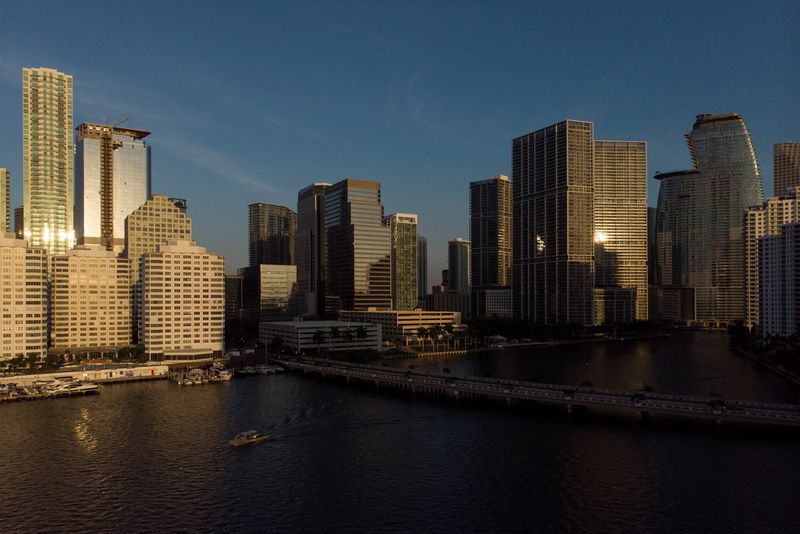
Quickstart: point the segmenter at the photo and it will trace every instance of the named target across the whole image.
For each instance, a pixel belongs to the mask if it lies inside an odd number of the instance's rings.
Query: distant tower
[[[773,196],[778,197],[786,195],[788,190],[800,186],[800,143],[794,142],[774,144],[774,192]]]
[[[393,303],[393,309],[412,310],[418,305],[418,281],[417,277],[418,265],[418,237],[417,233],[418,219],[416,214],[395,213],[386,217],[385,222],[389,226],[391,234],[391,276]]]
[[[75,236],[73,220],[74,195],[73,156],[73,76],[48,68],[23,68],[23,175],[24,235],[32,247],[43,247],[51,254],[62,254],[74,246]]]
[[[471,252],[471,241],[461,238],[457,238],[448,242],[448,290],[457,292],[465,295],[469,295],[471,284],[471,266],[470,262]]]
[[[126,217],[148,200],[151,191],[150,148],[143,139],[151,133],[142,130],[102,124],[84,123],[77,127],[75,198],[76,240],[81,244],[100,244],[108,250],[121,252],[124,247],[125,230],[124,226]]]
[[[295,259],[297,266],[297,288],[298,300],[297,311],[299,315],[319,318],[324,315],[325,302],[324,263],[324,203],[325,193],[331,184],[321,182],[317,182],[301,190],[298,194],[297,215],[297,230],[295,240]]]
[[[297,216],[295,212],[284,206],[260,203],[249,204],[249,262],[251,269],[263,264],[295,265],[295,236],[297,229]]]
[[[421,235],[418,236],[417,259],[418,301],[418,307],[425,307],[425,298],[427,294],[427,239]]]

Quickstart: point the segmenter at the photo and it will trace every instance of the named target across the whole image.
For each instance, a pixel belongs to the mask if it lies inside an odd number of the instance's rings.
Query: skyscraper
[[[482,317],[487,315],[486,304],[486,291],[511,286],[512,238],[512,185],[507,176],[498,175],[486,180],[470,182],[471,298],[471,317]]]
[[[324,315],[325,304],[324,261],[324,201],[325,193],[331,184],[321,182],[317,182],[299,191],[298,195],[297,218],[297,230],[295,242],[295,258],[297,265],[297,287],[298,301],[297,312],[301,315],[319,318]]]
[[[259,264],[295,265],[295,235],[297,231],[297,216],[295,212],[284,206],[260,203],[249,204],[249,266],[256,269]]]
[[[794,142],[774,144],[774,191],[773,196],[778,197],[786,195],[789,190],[794,188],[800,186],[800,143]]]
[[[425,306],[425,298],[427,294],[427,239],[419,234],[418,236],[417,261],[418,301],[418,306],[422,308]]]
[[[23,68],[23,174],[24,236],[33,247],[44,247],[51,254],[62,254],[73,246],[75,239],[73,219],[74,194],[73,157],[73,76],[48,68]]]
[[[417,278],[418,262],[418,218],[416,214],[395,213],[386,217],[385,222],[390,227],[391,239],[391,279],[393,303],[393,308],[400,310],[413,310],[418,304],[418,282]]]
[[[762,335],[782,336],[787,337],[800,333],[800,222],[782,225],[778,234],[759,238],[759,277],[760,281],[759,296],[760,330]]]
[[[150,148],[143,139],[151,133],[147,131],[111,125],[84,123],[77,127],[77,137],[75,197],[75,221],[77,242],[83,244],[100,244],[108,250],[121,252],[124,247],[126,217],[149,199],[151,187],[150,162]]]
[[[470,293],[471,284],[472,280],[471,275],[471,241],[461,238],[456,238],[448,242],[448,290],[460,293],[466,295]]]
[[[604,141],[596,140],[594,148],[593,189],[595,290],[595,323],[629,322],[633,320],[648,320],[647,216],[647,146],[645,142],[635,141]],[[624,302],[632,302],[633,306],[627,310]]]
[[[661,182],[656,223],[657,239],[657,281],[663,287],[691,289],[694,293],[697,320],[709,323],[725,323],[745,318],[745,265],[744,216],[746,208],[763,203],[761,177],[749,130],[741,116],[734,113],[722,115],[699,114],[692,130],[686,136],[695,169],[655,175]]]
[[[329,187],[325,193],[324,210],[325,232],[325,252],[326,314],[330,319],[337,315],[339,310],[362,310],[369,307],[390,308],[392,302],[390,272],[391,268],[391,242],[389,228],[383,224],[383,207],[381,203],[380,182],[361,180],[345,179]]]
[[[19,239],[24,239],[24,206],[19,206],[14,209],[14,232],[15,236]]]
[[[594,229],[593,224],[593,126],[591,122],[568,120],[514,139],[512,146],[513,216],[513,299],[514,317],[549,324],[569,323],[592,324],[593,320]]]
[[[6,233],[11,231],[10,206],[10,174],[6,168],[0,168],[0,234]]]

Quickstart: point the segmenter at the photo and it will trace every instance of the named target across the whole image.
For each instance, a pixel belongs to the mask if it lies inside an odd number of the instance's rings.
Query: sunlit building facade
[[[295,237],[297,230],[297,216],[295,212],[284,206],[261,203],[249,204],[249,266],[256,269],[258,265],[265,264],[295,265]]]
[[[147,201],[150,196],[151,182],[150,147],[144,140],[150,133],[143,130],[103,124],[83,123],[76,128],[77,135],[75,167],[75,220],[77,241],[81,244],[99,244],[118,253],[123,250],[125,241],[125,218]]]
[[[788,195],[790,190],[800,186],[800,143],[796,142],[774,144],[773,162],[774,168],[774,191],[773,196],[778,197]]]
[[[693,128],[686,136],[694,165],[691,170],[655,175],[660,184],[656,225],[657,243],[657,281],[660,286],[675,288],[693,288],[697,320],[707,324],[722,324],[744,319],[746,305],[745,282],[745,210],[763,202],[761,176],[749,131],[742,117],[737,114],[713,115],[698,115]]]
[[[29,358],[40,359],[46,357],[48,341],[48,279],[47,252],[42,248],[29,247],[25,240],[16,238],[12,233],[0,233],[0,361],[18,358]]]
[[[325,193],[331,184],[322,182],[317,182],[301,190],[298,194],[297,217],[297,231],[295,241],[295,259],[297,266],[297,288],[298,300],[297,311],[299,315],[318,318],[324,315],[325,304],[324,259],[324,203]]]
[[[22,68],[23,122],[23,196],[24,212],[23,235],[33,247],[43,247],[51,254],[63,254],[75,244],[73,213],[74,208],[73,143],[73,76],[48,68]]]
[[[568,120],[514,139],[512,145],[513,245],[512,293],[515,318],[550,324],[574,323],[588,325],[593,323],[594,241],[593,214],[593,126],[591,122]]]
[[[597,140],[594,145],[593,192],[595,289],[595,324],[648,320],[648,305],[647,144],[640,141],[605,141]],[[633,307],[624,308],[630,303],[630,294],[634,297]],[[611,301],[607,304],[597,301],[607,299]],[[624,309],[624,313],[616,313]]]
[[[413,310],[418,304],[418,235],[417,231],[418,225],[418,218],[416,214],[396,213],[386,217],[385,224],[389,226],[391,237],[391,277],[393,308],[399,310]]]
[[[391,280],[391,237],[389,227],[383,224],[384,215],[381,200],[380,182],[362,180],[346,179],[329,187],[325,194],[324,209],[325,233],[325,249],[326,317],[335,318],[340,310],[357,310],[371,307],[382,308],[391,308],[392,303]]]

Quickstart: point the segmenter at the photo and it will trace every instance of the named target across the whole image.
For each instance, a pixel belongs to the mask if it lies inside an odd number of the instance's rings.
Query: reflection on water
[[[724,433],[679,426],[644,426],[600,418],[570,418],[560,411],[527,412],[486,405],[464,405],[396,395],[288,374],[237,379],[229,383],[184,389],[164,381],[107,386],[99,396],[0,405],[0,474],[0,531],[344,531],[475,531],[720,532],[790,532],[799,522],[797,474],[800,470],[796,435]],[[657,388],[701,392],[712,387],[744,397],[769,399],[791,395],[792,388],[742,359],[718,350],[725,338],[688,334],[669,341],[554,349],[543,352],[508,351],[445,362],[454,371],[564,382],[584,380],[588,360],[595,383],[616,387],[636,386],[646,380]],[[271,432],[277,439],[248,447],[230,448],[226,440],[249,427]]]

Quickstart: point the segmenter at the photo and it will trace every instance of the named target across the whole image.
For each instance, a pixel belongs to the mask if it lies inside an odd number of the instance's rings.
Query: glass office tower
[[[422,309],[425,305],[425,301],[427,293],[427,240],[424,236],[418,235],[417,260],[417,271],[418,293],[418,306]]]
[[[745,264],[744,221],[747,208],[763,203],[761,176],[749,131],[742,117],[734,113],[721,115],[699,114],[691,132],[685,134],[695,169],[655,175],[661,182],[656,223],[657,243],[657,281],[661,286],[677,288],[692,288],[695,296],[696,319],[708,323],[726,323],[745,318]]]
[[[51,254],[63,254],[75,244],[73,213],[74,208],[73,143],[73,76],[48,68],[23,68],[23,198],[24,212],[23,235],[32,247],[43,247]]]
[[[347,179],[330,186],[326,191],[324,205],[325,237],[325,251],[326,315],[330,318],[337,316],[339,310],[363,310],[370,307],[391,308],[392,302],[390,274],[391,266],[391,240],[389,227],[383,224],[383,207],[381,203],[380,182]]]
[[[418,216],[414,214],[396,213],[387,216],[384,222],[389,226],[391,235],[391,277],[393,304],[393,309],[404,310],[413,310],[418,304],[418,237],[417,233],[418,221]]]
[[[75,164],[76,173],[75,190],[75,220],[77,241],[81,244],[99,244],[111,251],[122,252],[125,242],[125,218],[149,199],[151,191],[150,148],[143,139],[151,134],[147,131],[111,125],[84,123],[77,127],[77,150]]]
[[[297,216],[295,212],[284,206],[260,203],[249,204],[249,266],[255,270],[260,264],[295,265],[295,236],[297,229]]]
[[[300,315],[321,318],[324,314],[324,220],[324,203],[325,193],[331,184],[322,182],[317,182],[303,189],[298,193],[297,216],[297,231],[295,241],[295,259],[297,266],[297,293],[298,297],[297,312]]]

